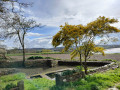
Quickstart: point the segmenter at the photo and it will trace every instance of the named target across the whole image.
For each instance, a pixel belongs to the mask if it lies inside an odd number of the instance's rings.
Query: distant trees
[[[84,59],[85,63],[85,65],[83,65],[85,70],[86,75],[87,73],[87,63],[86,63],[87,61],[90,57],[92,55],[95,53],[99,52],[103,54],[101,55],[104,55],[104,48],[100,47],[96,47],[95,42],[95,38],[98,37],[96,38],[101,38],[105,37],[109,39],[109,37],[108,37],[110,33],[115,33],[120,32],[120,30],[113,26],[111,26],[109,25],[117,22],[118,22],[118,20],[113,18],[113,19],[102,17],[101,16],[97,18],[98,19],[94,21],[89,23],[85,26],[81,25],[70,25],[65,23],[65,26],[61,26],[60,25],[61,29],[55,36],[53,36],[52,44],[55,48],[56,47],[61,44],[64,44],[62,45],[66,48],[64,48],[65,51],[72,47],[73,46],[77,47],[76,48],[71,54],[71,59],[73,59],[75,57],[79,56],[81,65],[82,65],[82,58]]]

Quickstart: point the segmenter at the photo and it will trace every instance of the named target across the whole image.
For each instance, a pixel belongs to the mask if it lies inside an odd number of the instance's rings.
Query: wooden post
[[[19,81],[17,84],[17,85],[19,89],[17,90],[24,90],[24,81],[22,80],[23,81]]]
[[[56,86],[64,84],[63,83],[61,77],[59,74],[57,74],[55,75],[56,81]]]

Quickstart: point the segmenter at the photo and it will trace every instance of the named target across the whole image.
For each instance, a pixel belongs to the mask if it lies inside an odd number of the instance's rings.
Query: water
[[[109,49],[107,49],[106,48],[105,53],[120,53],[120,48],[113,48]]]

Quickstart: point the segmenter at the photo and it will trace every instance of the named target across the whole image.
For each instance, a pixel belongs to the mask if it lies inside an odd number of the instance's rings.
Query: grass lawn
[[[26,79],[26,77],[24,73],[17,73],[19,74],[9,75],[8,75],[0,77],[0,87],[1,89],[0,90],[4,88],[5,88],[6,85],[12,83],[16,85],[18,81],[23,80],[24,80],[25,90],[50,90],[48,89],[55,85],[55,81],[52,81],[44,78],[32,79]]]
[[[16,74],[12,75],[8,75],[0,77],[0,88],[5,88],[6,85],[10,83],[16,84],[18,81],[23,80],[24,80],[25,86],[25,90],[104,90],[113,86],[117,83],[120,83],[120,68],[117,69],[108,71],[104,73],[97,73],[92,75],[88,75],[84,78],[83,79],[79,79],[79,80],[72,83],[73,82],[69,83],[65,83],[67,84],[63,86],[55,86],[55,81],[53,81],[43,78],[30,79],[26,79],[26,78],[25,74],[21,73]],[[118,86],[117,86],[118,88],[120,87]]]

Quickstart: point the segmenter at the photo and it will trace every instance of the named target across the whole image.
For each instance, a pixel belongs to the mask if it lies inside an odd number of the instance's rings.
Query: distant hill
[[[95,46],[104,47],[105,49],[116,48],[120,48],[120,45],[97,45]]]
[[[57,51],[61,50],[65,47],[57,47],[55,48],[26,48],[29,49],[34,50],[38,50],[47,49]],[[120,45],[97,45],[95,46],[104,47],[105,49],[114,48],[120,48]]]
[[[54,48],[27,48],[25,49],[26,53],[38,53],[42,51],[44,49],[53,50],[51,51],[61,52],[62,51],[64,47],[58,47]],[[97,45],[95,46],[104,47],[105,49],[116,48],[120,48],[120,45]],[[10,49],[12,50],[7,50],[8,53],[22,53],[22,49]],[[76,49],[74,47],[71,48]]]

